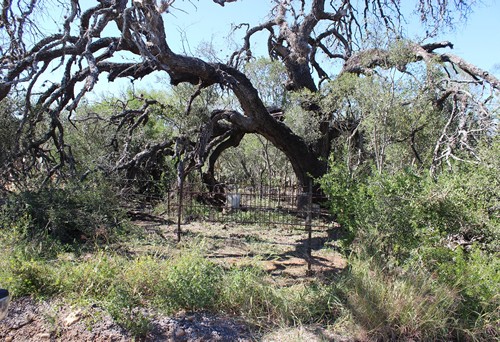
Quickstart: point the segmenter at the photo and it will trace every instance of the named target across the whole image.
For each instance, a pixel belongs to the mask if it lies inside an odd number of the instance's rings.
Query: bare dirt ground
[[[118,325],[98,307],[91,307],[83,309],[76,309],[63,306],[53,301],[36,302],[30,298],[22,298],[11,303],[8,317],[0,323],[0,338],[4,341],[73,341],[134,341],[129,333]],[[144,340],[150,341],[252,341],[258,338],[247,325],[229,317],[224,317],[206,313],[180,313],[174,317],[169,317],[147,313],[152,316],[150,332]]]
[[[193,222],[181,225],[182,237],[181,242],[201,241],[208,250],[207,254],[209,258],[226,266],[243,263],[250,260],[254,263],[260,264],[274,280],[279,281],[284,285],[311,280],[311,276],[317,278],[328,278],[342,270],[346,266],[345,261],[337,251],[335,243],[339,234],[338,227],[333,225],[329,228],[313,229],[312,237],[310,246],[312,251],[311,272],[308,272],[307,241],[307,233],[303,227],[271,226],[253,224],[249,225],[206,223]],[[150,234],[161,236],[166,242],[175,241],[176,237],[176,225],[163,222],[140,221],[136,223],[141,226]]]
[[[328,278],[345,267],[345,262],[335,250],[334,245],[337,233],[335,227],[314,232],[311,242],[312,256],[311,266],[312,272],[308,272],[307,243],[307,234],[304,230],[273,226],[196,223],[182,224],[182,243],[200,242],[206,248],[208,257],[225,266],[248,262],[260,264],[267,272],[272,280],[283,286],[306,282],[314,278]],[[128,332],[118,325],[100,307],[73,308],[53,300],[38,302],[30,298],[21,298],[11,302],[8,317],[0,322],[0,341],[132,341],[133,337]],[[150,341],[339,341],[346,340],[333,336],[320,327],[311,326],[264,331],[251,326],[235,318],[201,312],[189,313],[182,312],[173,317],[168,317],[152,312],[145,312],[151,322],[151,329],[145,340]],[[146,241],[142,244],[114,246],[124,252],[132,254],[155,253],[161,252],[175,245],[176,238],[175,225],[168,221],[153,218],[134,222],[140,227],[145,230],[152,240],[163,241],[159,244]]]
[[[22,298],[13,302],[10,308],[8,317],[0,323],[0,340],[5,342],[18,341],[34,342],[53,341],[80,341],[89,342],[97,341],[122,342],[135,341],[132,336],[98,308],[74,309],[60,305],[52,301],[36,302],[30,298]],[[315,326],[284,328],[263,332],[233,318],[215,315],[208,313],[188,313],[182,312],[173,317],[155,315],[151,322],[152,327],[147,337],[142,341],[173,341],[177,342],[214,341],[240,342],[253,341],[275,342],[290,341],[333,341],[346,342],[350,340],[331,333],[319,326]]]

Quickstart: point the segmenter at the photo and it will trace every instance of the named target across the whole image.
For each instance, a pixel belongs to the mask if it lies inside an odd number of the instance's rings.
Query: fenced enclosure
[[[228,184],[219,184],[209,187],[199,182],[188,182],[179,187],[164,187],[161,191],[161,196],[151,194],[136,194],[135,197],[146,196],[155,203],[155,215],[160,217],[171,226],[176,228],[177,240],[180,241],[184,230],[183,225],[194,222],[230,223],[240,225],[257,225],[261,228],[270,229],[288,227],[288,230],[301,230],[304,234],[302,246],[304,258],[307,262],[307,274],[312,274],[311,266],[313,261],[312,254],[312,237],[315,230],[323,234],[332,232],[334,227],[334,219],[327,208],[328,201],[323,193],[314,191],[312,186],[302,187],[285,183],[281,186]],[[141,184],[142,189],[148,188]]]
[[[318,236],[330,235],[334,227],[334,219],[328,209],[328,201],[324,194],[314,192],[311,184],[307,188],[289,184],[275,185],[263,185],[217,184],[209,187],[199,182],[187,182],[178,187],[166,187],[161,190],[162,196],[145,195],[156,202],[155,215],[168,222],[169,226],[176,227],[177,241],[181,241],[183,233],[188,233],[186,224],[194,222],[209,222],[214,223],[258,226],[259,229],[296,230],[295,234],[303,235],[302,243],[297,243],[296,249],[304,251],[300,253],[307,264],[306,274],[312,274],[312,264],[314,259],[312,255],[313,241],[313,235],[316,231]]]
[[[294,229],[308,229],[307,224],[314,228],[327,229],[333,224],[334,220],[327,207],[327,199],[323,193],[313,191],[312,187],[303,187],[288,184],[278,185],[262,185],[218,184],[213,186],[209,189],[201,183],[190,182],[183,184],[182,195],[179,186],[167,187],[161,190],[161,194],[128,194],[128,198],[133,196],[140,201],[141,199],[155,202],[162,208],[158,214],[168,220],[182,224],[194,221],[199,221],[219,223],[254,224],[269,226],[287,226]],[[145,181],[141,181],[141,189],[147,188],[144,185]]]
[[[334,220],[326,208],[322,207],[320,203],[326,204],[326,198],[321,194],[314,193],[311,189],[294,186],[244,186],[236,184],[224,185],[224,192],[219,192],[216,185],[214,193],[193,184],[185,184],[181,211],[183,220],[201,220],[212,222],[247,224],[257,224],[270,226],[277,225],[288,226],[297,228],[304,227],[307,223],[316,228],[325,227]],[[174,211],[179,210],[177,198],[179,191],[178,189],[171,193],[174,204]],[[310,222],[306,222],[309,218]]]

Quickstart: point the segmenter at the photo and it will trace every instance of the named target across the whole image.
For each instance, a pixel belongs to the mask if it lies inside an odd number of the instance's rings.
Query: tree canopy
[[[454,42],[436,41],[437,34],[468,17],[478,0],[361,0],[96,0],[2,0],[0,15],[0,232],[0,278],[19,295],[58,296],[66,294],[100,306],[145,336],[151,326],[147,317],[160,310],[195,309],[237,314],[263,328],[274,320],[278,326],[332,323],[356,332],[347,338],[366,340],[489,340],[500,335],[499,257],[500,215],[500,137],[498,133],[500,79],[450,52]],[[258,24],[241,23],[226,30],[242,34],[237,48],[222,59],[214,45],[206,44],[194,53],[175,48],[177,38],[167,34],[168,23],[176,14],[194,9],[202,1],[224,12],[241,1],[268,5],[268,15]],[[209,258],[222,260],[222,268],[200,254],[196,259],[167,243],[173,232],[173,207],[177,215],[177,242],[181,236],[181,220],[205,220],[218,211],[224,224],[211,235],[197,234],[216,227],[202,224],[185,237],[196,241],[214,239]],[[321,277],[298,279],[295,272],[286,273],[286,282],[276,281],[277,266],[262,268],[255,274],[247,257],[268,261],[287,258],[286,267],[303,256],[310,266],[317,245]],[[94,92],[98,83],[140,79],[149,75],[158,77],[153,89],[128,89],[99,98]],[[242,217],[263,217],[256,226],[228,227],[236,210],[228,205],[236,198]],[[406,35],[410,3],[421,28],[421,41]],[[154,219],[154,225],[141,223],[137,236],[127,217]],[[349,265],[339,274],[338,261],[337,251],[343,252]],[[305,223],[305,228],[281,225],[281,217]],[[245,260],[227,268],[226,256],[235,261],[240,254]],[[247,195],[258,200],[257,208],[240,199]],[[325,220],[329,226],[312,229],[315,220]],[[307,216],[297,212],[307,203]],[[198,181],[183,188],[185,179]],[[209,32],[209,28],[198,25],[199,32]],[[263,279],[266,268],[272,280]],[[86,251],[96,249],[95,258]]]
[[[310,0],[277,0],[270,3],[268,19],[256,26],[242,25],[237,29],[246,30],[241,46],[226,62],[183,54],[172,49],[164,24],[177,9],[174,0],[98,0],[89,5],[76,0],[33,0],[29,1],[3,1],[0,17],[0,100],[17,103],[18,107],[10,111],[9,127],[13,125],[2,167],[5,177],[11,180],[35,166],[45,168],[48,177],[60,172],[77,172],[71,145],[65,135],[67,125],[76,124],[75,115],[101,76],[112,82],[120,78],[139,78],[162,71],[167,73],[172,86],[193,85],[184,107],[184,116],[193,115],[195,101],[209,89],[233,96],[233,101],[215,101],[205,108],[206,113],[193,134],[165,135],[164,139],[132,150],[125,143],[112,169],[130,169],[159,154],[185,156],[187,171],[207,165],[203,176],[207,183],[215,183],[214,164],[226,149],[239,145],[245,134],[256,133],[286,154],[301,185],[326,173],[328,158],[335,148],[335,138],[349,136],[349,147],[354,150],[363,136],[360,124],[371,125],[373,150],[369,151],[358,149],[358,155],[373,153],[385,159],[383,144],[398,139],[406,143],[418,164],[423,162],[417,136],[433,123],[433,114],[443,118],[428,166],[434,170],[445,160],[474,158],[474,146],[478,136],[486,136],[495,130],[494,113],[500,82],[495,76],[448,52],[454,45],[450,42],[412,42],[404,36],[404,16],[401,2],[396,0],[338,1]],[[417,0],[413,2],[430,40],[443,26],[452,25],[455,17],[466,18],[476,1]],[[283,67],[281,87],[270,98],[250,76],[254,71],[244,66],[254,60],[251,42],[257,32],[267,32],[268,58]],[[145,124],[158,106],[169,112],[157,99],[136,95],[133,103],[120,98],[110,120],[116,129],[133,133],[141,124]],[[395,134],[382,141],[376,127],[388,127],[391,116],[403,116],[410,112],[427,113],[410,115],[405,133]],[[296,120],[286,120],[298,111],[311,123],[313,131],[292,129]],[[39,28],[43,20],[55,20],[58,32],[48,33]],[[50,13],[53,7],[63,8],[64,16],[59,20]],[[349,87],[356,82],[365,84],[365,94]],[[419,88],[408,95],[400,84],[411,86],[412,82]],[[231,6],[234,1],[214,0],[213,6]],[[340,61],[340,71],[333,71],[331,61]],[[381,39],[370,39],[372,32],[383,32]],[[385,94],[367,93],[377,89],[384,90]]]

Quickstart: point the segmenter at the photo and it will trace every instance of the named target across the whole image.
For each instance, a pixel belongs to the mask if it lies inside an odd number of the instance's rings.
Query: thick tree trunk
[[[232,88],[246,114],[252,121],[253,132],[261,135],[272,143],[276,147],[284,153],[290,161],[299,183],[304,186],[307,185],[310,178],[316,178],[323,175],[326,171],[326,162],[321,161],[319,157],[310,147],[303,138],[293,133],[291,129],[281,122],[271,116],[261,100],[256,89],[252,85],[246,76],[238,71],[223,65],[218,66],[236,79],[237,85]]]
[[[167,72],[173,85],[188,82],[202,88],[218,85],[233,92],[237,98],[242,112],[226,111],[224,119],[230,122],[235,129],[244,133],[255,133],[263,136],[287,156],[301,185],[308,185],[310,178],[318,178],[325,173],[332,140],[336,135],[335,129],[326,124],[320,127],[322,138],[315,144],[309,144],[285,125],[272,117],[248,78],[238,70],[240,57],[252,57],[250,39],[256,32],[269,31],[268,46],[270,56],[282,62],[288,74],[287,90],[307,89],[313,93],[319,90],[311,69],[313,67],[322,79],[329,77],[316,61],[316,52],[323,52],[329,59],[344,60],[343,73],[371,73],[375,67],[404,69],[405,65],[395,65],[388,52],[381,49],[370,49],[356,52],[355,43],[360,20],[356,19],[357,14],[381,16],[389,29],[393,22],[383,14],[383,7],[393,8],[394,13],[399,13],[400,2],[367,1],[359,8],[350,1],[330,2],[326,10],[324,0],[305,2],[276,1],[271,17],[266,23],[247,30],[242,49],[231,57],[231,65],[207,62],[200,59],[174,53],[168,44],[162,15],[173,1],[159,3],[152,0],[136,1],[97,1],[96,6],[89,8],[82,13],[77,1],[71,1],[71,10],[63,26],[63,31],[43,38],[28,48],[23,39],[23,33],[32,31],[27,23],[31,23],[32,10],[20,11],[20,24],[3,20],[7,30],[4,53],[0,56],[3,79],[0,83],[0,100],[6,97],[19,84],[28,83],[23,124],[35,133],[44,111],[50,121],[50,126],[41,137],[15,153],[15,157],[21,157],[34,150],[41,151],[40,147],[52,138],[60,155],[61,162],[53,170],[61,169],[65,161],[72,162],[63,137],[64,133],[60,118],[64,111],[73,111],[86,93],[92,90],[100,75],[107,72],[109,81],[125,77],[137,79],[157,71]],[[486,82],[495,90],[500,89],[500,81],[492,75],[467,63],[454,55],[433,53],[436,49],[453,46],[448,42],[421,45],[409,45],[409,52],[415,57],[404,63],[421,60],[431,63],[439,62],[448,63],[470,75],[476,82]],[[59,84],[55,82],[40,96],[36,96],[36,107],[30,99],[32,90],[40,88],[39,77],[46,74],[55,60],[65,73]],[[128,53],[142,57],[141,63],[122,63],[115,57]],[[122,164],[131,167],[152,154],[148,148],[129,161]],[[104,30],[111,23],[118,25],[119,37],[107,37]],[[38,0],[25,3],[19,1],[19,9],[39,4]],[[10,13],[13,5],[8,0],[2,7],[4,13]],[[456,91],[451,90],[436,100],[438,105]],[[218,135],[210,142],[214,145],[221,144],[225,139]],[[221,146],[211,158],[216,160],[225,146]],[[31,108],[35,107],[41,109],[31,120]],[[164,151],[168,147],[161,144],[154,147]],[[205,161],[201,158],[195,162],[198,167]],[[216,0],[222,5],[233,1]],[[228,146],[236,141],[227,141]]]

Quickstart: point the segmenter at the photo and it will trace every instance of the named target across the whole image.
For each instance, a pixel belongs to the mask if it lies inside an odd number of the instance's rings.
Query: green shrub
[[[106,306],[108,311],[113,319],[136,338],[143,339],[152,328],[151,322],[149,318],[142,310],[141,303],[137,301],[137,297],[130,295],[129,291],[121,287],[114,291],[111,299]]]
[[[85,260],[78,260],[58,261],[59,276],[58,281],[62,291],[68,295],[68,297],[76,299],[97,299],[106,300],[107,296],[112,294],[127,262],[127,260],[122,257],[102,251],[87,256]]]
[[[164,303],[163,295],[168,291],[168,283],[167,278],[170,271],[169,262],[163,259],[155,258],[151,256],[142,256],[129,261],[128,261],[121,274],[120,279],[120,286],[127,289],[131,296],[138,297],[143,304],[148,301],[154,303]]]
[[[331,171],[322,181],[323,188],[332,198],[332,210],[338,215],[338,220],[350,233],[349,246],[359,260],[373,260],[379,265],[384,265],[379,276],[374,275],[374,279],[387,277],[387,282],[378,281],[373,284],[376,297],[370,298],[371,292],[364,289],[365,300],[360,294],[355,306],[364,306],[367,313],[372,308],[376,311],[366,317],[368,330],[376,328],[367,323],[371,317],[384,317],[380,305],[389,301],[383,291],[391,291],[391,287],[403,286],[391,277],[391,272],[398,267],[408,270],[415,269],[422,273],[435,277],[434,286],[456,293],[457,301],[448,316],[457,323],[447,328],[448,333],[457,338],[481,339],[485,336],[498,336],[500,304],[499,295],[500,282],[498,256],[498,240],[500,236],[500,222],[498,213],[500,185],[500,162],[491,155],[492,151],[500,151],[498,142],[485,150],[482,163],[477,165],[455,164],[453,172],[440,173],[436,178],[426,172],[409,169],[393,172],[373,172],[362,177],[339,164],[333,164]],[[403,324],[401,319],[387,316],[386,319],[396,326]],[[412,308],[399,304],[409,316],[414,315]],[[436,322],[442,321],[439,310],[434,313]],[[429,330],[425,327],[416,328],[415,332]],[[357,317],[361,322],[366,319],[358,313]],[[392,338],[389,333],[381,338]],[[354,278],[361,279],[359,275],[353,274]],[[402,288],[401,293],[407,290]]]
[[[2,287],[7,287],[14,297],[26,296],[43,297],[52,295],[57,293],[58,289],[55,282],[56,276],[53,270],[48,263],[38,260],[25,258],[21,256],[11,256],[8,266],[2,265],[2,269],[0,272],[0,279],[2,279]]]
[[[125,216],[123,210],[119,206],[118,200],[112,187],[103,180],[83,183],[71,182],[58,186],[48,186],[36,191],[25,191],[18,194],[13,194],[2,207],[1,219],[3,224],[2,230],[9,231],[16,229],[17,220],[29,218],[29,224],[25,226],[23,231],[17,232],[24,234],[23,239],[35,239],[44,234],[64,243],[91,241],[107,242],[115,237],[118,229],[122,226]]]
[[[165,293],[162,294],[164,303],[172,310],[186,309],[190,310],[209,309],[213,308],[217,300],[222,272],[221,268],[203,256],[199,250],[183,250],[181,255],[170,261],[166,276]]]
[[[363,249],[370,255],[379,255],[385,258],[393,257],[397,260],[404,259],[409,251],[418,245],[417,235],[420,227],[416,221],[414,213],[417,208],[418,195],[420,179],[409,172],[403,172],[393,175],[376,173],[364,179],[351,174],[345,166],[333,164],[331,172],[322,179],[322,187],[331,199],[331,208],[341,226],[349,232],[347,244],[353,243],[354,239],[362,241]]]
[[[198,246],[194,246],[191,250],[182,247],[179,254],[167,260],[150,256],[143,256],[129,260],[124,260],[117,274],[111,275],[113,280],[112,286],[117,295],[122,297],[126,295],[131,301],[141,306],[153,306],[165,309],[169,312],[174,312],[180,310],[205,310],[214,309],[219,295],[221,278],[223,273],[222,268],[204,257]]]
[[[0,278],[1,286],[9,289],[15,297],[27,295],[39,296],[45,296],[57,293],[58,289],[54,282],[57,277],[56,272],[57,268],[53,268],[47,263],[46,258],[52,258],[65,250],[60,244],[50,238],[45,234],[40,234],[36,240],[32,239],[27,241],[25,239],[28,228],[31,221],[29,215],[21,216],[18,222],[12,222],[5,220],[5,216],[0,215],[0,220],[3,225],[1,230],[0,239],[0,249],[1,253],[0,264]]]
[[[331,207],[341,225],[350,232],[349,243],[356,239],[361,242],[350,247],[360,247],[371,256],[377,256],[400,265],[413,255],[414,250],[421,246],[441,246],[445,244],[446,239],[454,235],[463,237],[469,241],[482,241],[482,247],[491,250],[500,236],[500,221],[494,211],[498,204],[498,199],[490,193],[492,188],[500,192],[500,183],[492,181],[494,169],[488,166],[478,167],[474,170],[464,168],[452,174],[443,174],[434,180],[426,171],[419,174],[414,170],[408,169],[393,173],[375,173],[364,178],[351,175],[347,169],[334,163],[331,172],[322,179],[322,187],[331,199]],[[491,188],[479,194],[477,189],[482,189]]]
[[[496,254],[490,254],[480,249],[478,245],[474,245],[467,251],[460,247],[453,249],[443,247],[439,248],[422,248],[419,252],[419,259],[425,267],[433,272],[441,282],[456,290],[462,299],[458,308],[459,318],[465,330],[464,334],[480,335],[486,333],[492,334],[496,326],[496,335],[500,334],[499,325],[500,327],[500,260]]]

